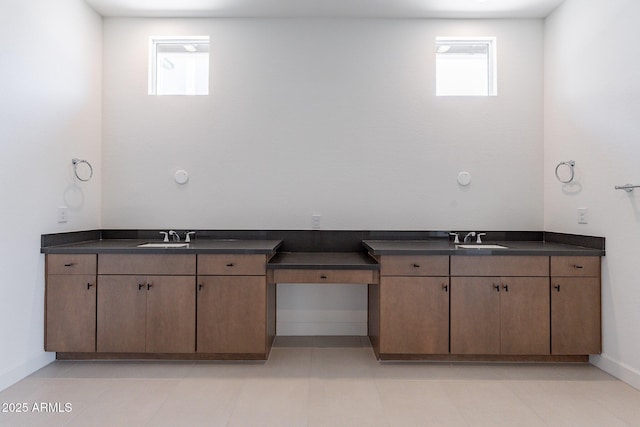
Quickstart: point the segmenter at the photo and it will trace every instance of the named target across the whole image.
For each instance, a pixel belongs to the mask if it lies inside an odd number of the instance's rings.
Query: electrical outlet
[[[588,208],[578,208],[577,210],[578,220],[578,224],[588,224]]]
[[[68,215],[69,215],[68,211],[68,207],[64,206],[62,206],[58,208],[57,213],[57,222],[60,223],[64,223],[68,222]]]
[[[321,227],[321,215],[319,214],[313,214],[312,217],[312,229],[315,230],[319,230]]]

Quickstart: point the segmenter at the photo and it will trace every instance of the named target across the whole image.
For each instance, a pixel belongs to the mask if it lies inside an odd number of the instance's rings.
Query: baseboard
[[[0,391],[2,391],[26,377],[45,366],[49,364],[55,360],[55,353],[41,353],[40,355],[12,368],[6,372],[0,374]]]
[[[367,326],[366,322],[361,323],[359,322],[277,322],[277,335],[280,336],[367,336]]]
[[[636,389],[640,390],[640,372],[637,370],[625,364],[615,360],[605,355],[596,355],[590,357],[590,362],[597,367],[623,381]]]

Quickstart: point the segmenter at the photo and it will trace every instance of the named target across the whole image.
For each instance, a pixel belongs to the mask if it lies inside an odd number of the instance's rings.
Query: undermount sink
[[[456,245],[457,248],[468,249],[508,249],[508,247],[500,245],[484,244],[460,244]]]
[[[189,247],[189,243],[176,243],[166,242],[163,242],[159,243],[145,243],[137,245],[137,247],[144,248],[185,248]]]

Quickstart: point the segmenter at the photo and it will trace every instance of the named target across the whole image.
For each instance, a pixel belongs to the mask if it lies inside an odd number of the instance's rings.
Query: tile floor
[[[268,362],[55,362],[0,393],[0,404],[27,403],[28,413],[0,413],[0,426],[279,426],[582,426],[640,426],[640,392],[590,365],[403,363],[378,363],[365,337],[279,337]],[[59,404],[59,412],[34,412],[33,405],[43,403]],[[71,403],[70,411],[64,412],[65,403]]]

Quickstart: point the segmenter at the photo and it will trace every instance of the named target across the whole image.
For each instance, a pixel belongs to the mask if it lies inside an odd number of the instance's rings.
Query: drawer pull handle
[[[508,293],[509,289],[508,284],[504,285],[504,283],[502,286],[506,293],[507,291]]]
[[[198,291],[201,291],[203,289],[203,285],[201,284],[199,284],[198,287]]]
[[[94,284],[88,283],[87,284],[87,288],[88,290],[91,289],[91,288],[93,285]]]
[[[66,267],[71,267],[75,265],[75,263],[71,262],[73,263],[67,263],[63,265]]]
[[[225,265],[228,267],[233,267],[234,265],[234,263],[229,263]]]
[[[420,268],[420,265],[415,263],[413,265],[414,268]]]
[[[579,269],[583,269],[583,266],[579,265],[573,265],[574,268]]]
[[[144,284],[138,284],[138,290],[141,290],[144,286]]]
[[[153,286],[153,284],[147,283],[147,290],[150,290]]]
[[[494,289],[498,292],[500,292],[500,286],[495,284],[493,284]]]
[[[323,279],[327,279],[327,276],[325,275],[321,275],[320,278]]]
[[[554,285],[554,287],[553,285],[554,289],[556,289],[557,292],[560,292],[560,285]]]
[[[447,284],[443,284],[442,287],[442,289],[446,292],[448,292],[448,286]]]

